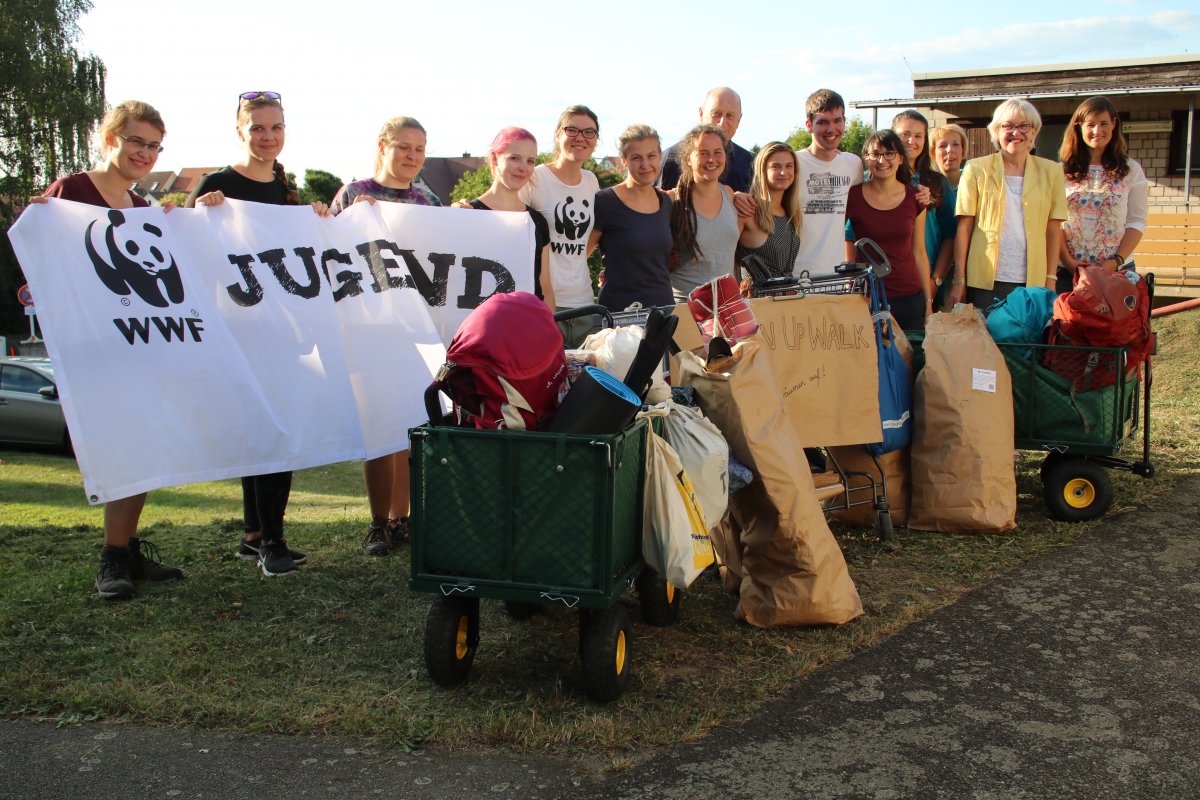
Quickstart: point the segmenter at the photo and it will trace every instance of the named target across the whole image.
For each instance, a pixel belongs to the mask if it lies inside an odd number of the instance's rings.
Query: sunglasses
[[[239,95],[240,100],[239,104],[243,101],[249,101],[261,98],[265,98],[269,100],[281,101],[281,94],[273,91],[247,91]]]

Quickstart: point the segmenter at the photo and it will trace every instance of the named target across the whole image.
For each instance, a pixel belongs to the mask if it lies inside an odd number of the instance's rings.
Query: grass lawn
[[[1080,536],[1103,535],[1103,521],[1078,526],[1049,522],[1041,500],[1037,456],[1023,456],[1019,468],[1019,528],[1001,536],[927,534],[898,530],[893,544],[884,547],[866,530],[838,528],[838,535],[868,614],[841,628],[760,630],[733,621],[734,600],[707,579],[688,592],[680,625],[664,629],[635,624],[632,685],[620,702],[602,707],[585,702],[578,663],[576,617],[560,609],[521,623],[507,617],[498,603],[483,603],[480,646],[469,683],[456,690],[438,690],[426,677],[421,656],[423,625],[431,596],[409,593],[407,550],[382,558],[367,557],[359,546],[368,521],[360,467],[356,462],[298,472],[287,517],[290,544],[309,553],[309,564],[293,579],[263,579],[255,567],[232,556],[240,533],[240,490],[236,480],[153,491],[143,518],[143,536],[160,545],[165,561],[185,567],[187,581],[143,588],[133,602],[109,603],[97,599],[92,584],[100,542],[101,509],[85,506],[80,475],[69,456],[0,450],[0,714],[75,723],[101,719],[231,730],[363,736],[391,745],[500,746],[597,758],[616,769],[629,765],[636,749],[696,738],[712,726],[752,714],[757,702],[821,667],[871,645],[1032,556]],[[1155,373],[1154,437],[1157,477],[1151,482],[1115,471],[1116,511],[1155,501],[1180,474],[1197,471],[1196,445],[1200,438],[1200,313],[1190,312],[1159,320],[1160,350]]]

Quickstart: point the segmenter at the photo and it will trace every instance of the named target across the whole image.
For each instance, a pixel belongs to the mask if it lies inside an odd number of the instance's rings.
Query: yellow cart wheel
[[[1062,521],[1078,522],[1096,519],[1104,515],[1114,501],[1111,480],[1105,468],[1083,458],[1063,457],[1047,465],[1043,479],[1043,496],[1051,516]]]

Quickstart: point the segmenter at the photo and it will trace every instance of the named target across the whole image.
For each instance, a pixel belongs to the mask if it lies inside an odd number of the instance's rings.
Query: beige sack
[[[907,525],[910,500],[910,448],[905,448],[878,456],[878,466],[864,445],[829,448],[830,454],[846,472],[867,473],[877,482],[882,480],[886,488],[887,499],[893,524],[897,526]],[[858,526],[872,527],[877,523],[873,502],[853,506],[847,509],[830,512],[830,520]],[[851,501],[858,502],[870,499],[871,495],[870,483],[865,477],[850,475],[846,478]]]
[[[701,359],[689,352],[679,354],[683,383],[693,385],[704,414],[723,432],[734,456],[755,471],[755,481],[730,497],[730,523],[713,531],[712,538],[727,569],[727,577],[740,574],[740,594],[735,616],[759,627],[845,623],[863,614],[863,608],[842,553],[825,520],[795,428],[789,418],[779,386],[757,340],[736,344],[733,357],[710,373]]]
[[[1016,527],[1016,482],[1013,456],[1014,426],[1011,378],[1003,357],[989,334],[985,322],[972,305],[959,305],[952,311],[929,316],[924,340],[925,366],[917,379],[914,394],[914,438],[912,448],[912,494],[908,527],[920,530],[978,532],[1002,532]]]

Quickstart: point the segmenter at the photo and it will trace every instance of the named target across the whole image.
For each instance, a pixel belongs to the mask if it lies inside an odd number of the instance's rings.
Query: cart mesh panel
[[[642,492],[645,427],[642,423],[620,435],[588,437],[504,431],[486,432],[448,428],[428,428],[428,436],[413,438],[414,478],[414,535],[421,539],[414,551],[414,574],[514,585],[610,593],[612,580],[640,558]]]
[[[1068,445],[1092,445],[1100,447],[1094,454],[1113,455],[1135,429],[1138,416],[1138,372],[1136,368],[1123,375],[1118,374],[1110,385],[1088,391],[1073,388],[1071,382],[1040,363],[1048,346],[1022,346],[1000,345],[1012,377],[1016,438]],[[1118,361],[1119,349],[1073,347],[1069,348],[1058,347],[1058,364],[1077,360],[1082,374],[1089,357],[1110,369]]]

